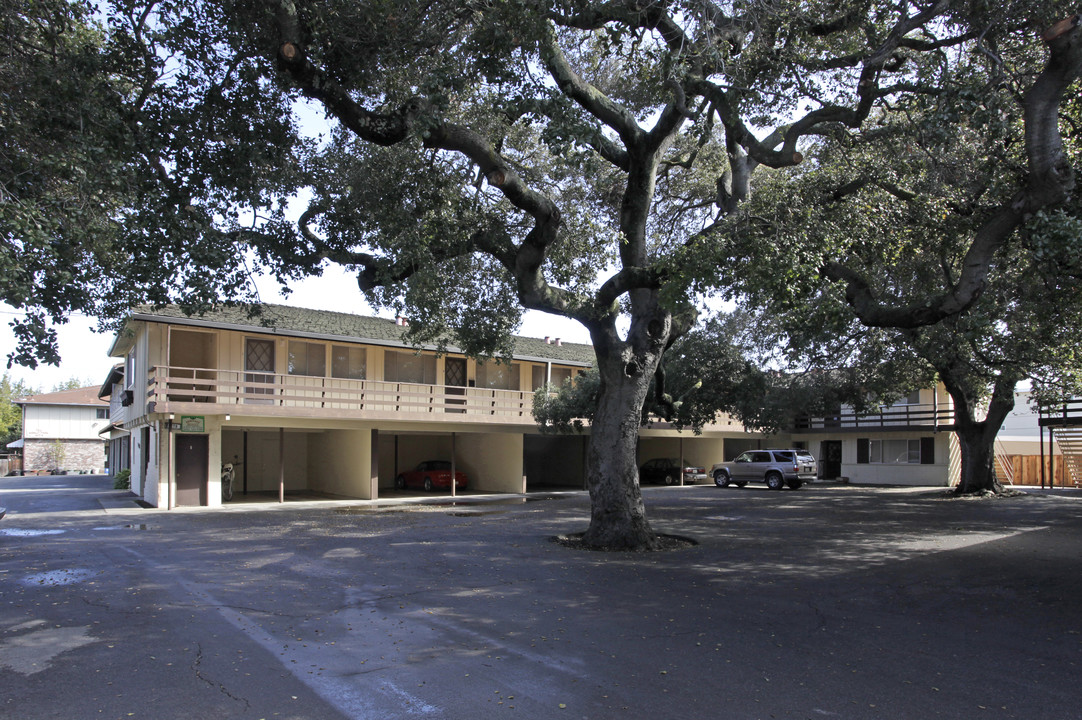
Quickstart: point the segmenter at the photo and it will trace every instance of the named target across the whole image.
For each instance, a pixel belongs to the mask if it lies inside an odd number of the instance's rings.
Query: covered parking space
[[[523,463],[525,470],[527,492],[555,490],[578,490],[586,488],[585,478],[586,454],[588,435],[584,434],[570,435],[546,435],[534,433],[525,435],[523,443]]]
[[[407,427],[384,427],[379,431],[378,446],[378,489],[380,497],[401,493],[395,489],[395,479],[401,473],[414,469],[422,462],[441,461],[453,463],[455,471],[465,473],[468,479],[467,492],[482,493],[525,493],[523,482],[523,437],[520,432],[478,431],[470,429],[435,432]]]

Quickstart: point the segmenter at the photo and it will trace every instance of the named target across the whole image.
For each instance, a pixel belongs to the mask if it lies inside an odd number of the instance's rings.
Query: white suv
[[[817,476],[817,464],[815,458],[805,449],[766,449],[745,451],[733,461],[715,464],[711,469],[711,474],[717,487],[726,487],[731,483],[743,488],[749,482],[765,482],[771,490],[780,490],[786,485],[793,489],[798,489],[806,482],[813,482]]]

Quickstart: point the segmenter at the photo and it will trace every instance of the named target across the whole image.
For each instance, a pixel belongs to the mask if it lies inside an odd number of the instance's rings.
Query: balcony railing
[[[1040,405],[1039,410],[1039,425],[1046,427],[1070,427],[1082,425],[1082,398],[1073,398],[1060,404],[1050,405]]]
[[[851,412],[841,412],[832,416],[797,419],[796,431],[808,431],[869,430],[882,429],[886,430],[947,428],[953,426],[954,420],[953,408],[928,404],[885,406],[876,411],[859,413]]]
[[[505,422],[532,423],[533,392],[362,380],[168,366],[151,368],[148,380],[148,402],[154,403],[154,411],[216,412],[243,415],[294,415],[308,417],[396,418],[453,421]]]

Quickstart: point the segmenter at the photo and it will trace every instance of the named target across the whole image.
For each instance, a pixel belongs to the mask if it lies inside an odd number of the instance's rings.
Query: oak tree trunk
[[[634,362],[627,362],[615,352],[607,352],[595,346],[601,378],[601,387],[598,406],[591,429],[587,458],[587,481],[592,505],[590,526],[583,537],[584,544],[590,547],[609,550],[652,550],[658,547],[657,538],[646,517],[639,484],[637,461],[637,449],[642,409],[660,354],[638,355]]]
[[[961,494],[973,494],[986,491],[996,493],[1002,492],[1003,487],[995,476],[994,467],[994,445],[996,433],[987,431],[987,421],[974,423],[956,424],[955,432],[959,440],[961,453],[961,474],[957,492]]]
[[[1015,378],[1009,375],[1000,377],[995,384],[984,419],[980,421],[974,420],[979,408],[974,394],[964,392],[962,383],[956,383],[950,372],[943,372],[941,376],[955,403],[955,432],[959,440],[961,455],[961,474],[957,492],[961,494],[974,494],[982,492],[1002,493],[1004,489],[996,477],[994,469],[995,455],[995,439],[1003,422],[1014,407],[1014,396]]]

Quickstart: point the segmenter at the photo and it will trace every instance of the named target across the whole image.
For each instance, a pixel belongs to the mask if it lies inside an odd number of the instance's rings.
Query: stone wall
[[[57,469],[70,472],[87,472],[102,473],[105,465],[105,442],[101,440],[59,440],[60,445],[63,449],[63,459],[58,469],[56,465],[55,451],[57,440],[38,440],[26,438],[24,442],[24,468],[25,472],[46,471]]]

